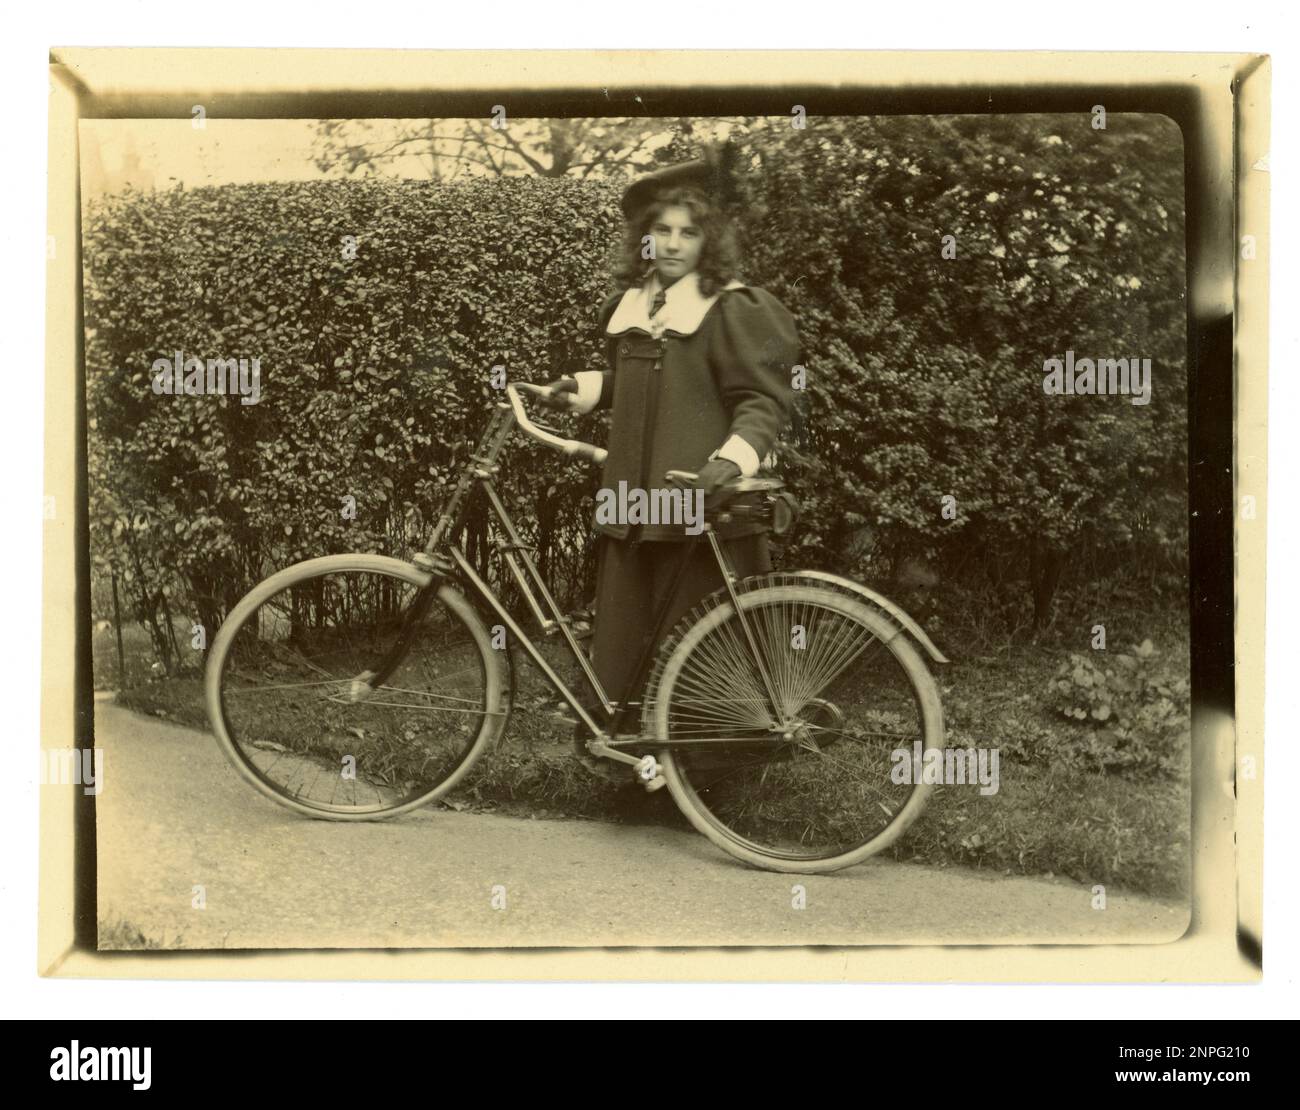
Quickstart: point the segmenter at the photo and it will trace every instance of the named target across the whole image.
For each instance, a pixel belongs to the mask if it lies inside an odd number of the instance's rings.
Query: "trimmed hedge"
[[[815,120],[804,131],[753,124],[741,136],[754,171],[741,186],[748,280],[776,293],[799,318],[807,380],[800,421],[778,454],[806,509],[783,560],[868,577],[896,576],[920,559],[950,586],[994,587],[1010,620],[1029,611],[1042,622],[1059,580],[1075,585],[1124,569],[1159,589],[1179,590],[1186,563],[1186,388],[1180,135],[1164,117],[1112,116],[1105,131],[1092,131],[1087,116]],[[175,648],[172,617],[191,617],[212,630],[243,591],[272,570],[313,555],[356,549],[404,554],[422,543],[452,477],[502,394],[489,383],[490,367],[504,364],[511,379],[541,380],[602,364],[594,323],[619,230],[617,183],[511,177],[449,184],[378,181],[236,186],[113,197],[87,213],[85,263],[93,534],[97,567],[112,566],[138,618],[153,628],[165,663]],[[589,517],[597,475],[521,441],[506,464],[501,482],[566,602],[590,596]],[[1124,397],[1046,397],[1042,361],[1070,350],[1081,357],[1153,358],[1152,403],[1135,407]],[[261,400],[154,395],[150,366],[174,354],[261,360]],[[480,517],[461,541],[490,570]],[[600,418],[584,419],[581,433],[600,438]]]
[[[86,273],[93,524],[99,558],[112,564],[147,623],[166,606],[195,616],[211,632],[242,593],[271,570],[316,555],[360,549],[405,554],[422,544],[447,489],[503,395],[489,380],[499,364],[513,380],[547,380],[561,372],[599,366],[592,317],[607,290],[608,250],[617,228],[614,193],[588,183],[518,178],[444,188],[393,182],[240,186],[122,197],[95,210],[87,228]],[[521,440],[501,474],[501,487],[539,544],[538,560],[570,599],[583,593],[588,516],[597,476]],[[172,396],[153,393],[151,366],[178,351],[203,358],[259,358],[261,399],[247,406],[233,396]],[[465,542],[486,562],[482,515],[471,522]]]
[[[1186,565],[1187,464],[1186,339],[1181,133],[1161,116],[1111,116],[1106,130],[1093,130],[1087,115],[810,120],[807,130],[765,129],[750,143],[762,171],[749,178],[746,255],[754,278],[796,311],[808,350],[807,447],[799,485],[818,527],[804,533],[802,559],[870,575],[874,561],[890,569],[917,557],[936,563],[949,583],[991,576],[1022,606],[1027,592],[1040,624],[1067,564],[1077,582],[1126,568],[1180,589]],[[1151,403],[1134,406],[1127,397],[1047,396],[1043,388],[1045,358],[1152,358]]]

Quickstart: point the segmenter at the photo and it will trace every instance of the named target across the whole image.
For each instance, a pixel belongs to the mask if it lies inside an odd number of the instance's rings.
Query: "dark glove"
[[[539,395],[538,400],[544,406],[553,409],[564,411],[571,407],[571,403],[576,397],[578,387],[575,379],[571,377],[564,377],[548,384],[545,388],[549,391],[549,395]]]
[[[708,461],[698,473],[695,488],[700,489],[705,493],[706,498],[716,493],[729,482],[740,476],[741,472],[739,467],[731,461],[719,458]]]

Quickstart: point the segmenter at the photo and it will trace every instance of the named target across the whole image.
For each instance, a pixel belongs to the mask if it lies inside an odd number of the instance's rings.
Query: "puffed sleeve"
[[[729,438],[720,446],[715,456],[735,462],[744,476],[752,476],[789,420],[793,411],[792,368],[799,359],[799,343],[794,318],[776,298],[761,288],[745,287],[724,291],[716,308],[721,316],[710,340],[709,361],[722,399],[731,417]]]
[[[582,371],[572,375],[579,386],[574,407],[580,412],[600,411],[612,407],[617,341],[606,334],[605,330],[623,295],[620,291],[612,295],[604,302],[598,315],[598,330],[605,353],[608,369],[604,371]]]

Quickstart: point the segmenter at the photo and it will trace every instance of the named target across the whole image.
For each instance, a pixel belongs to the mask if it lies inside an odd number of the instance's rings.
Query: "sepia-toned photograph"
[[[76,616],[94,744],[42,751],[42,782],[71,783],[84,795],[98,952],[1170,945],[1193,927],[1197,767],[1193,721],[1232,721],[1211,673],[1232,641],[1207,649],[1206,566],[1231,568],[1231,521],[1208,542],[1195,484],[1230,445],[1204,440],[1216,393],[1194,314],[1196,213],[1206,138],[1136,91],[1083,105],[1027,89],[974,110],[949,100],[797,98],[755,73],[757,97],[584,88],[585,97],[447,99],[445,114],[418,115],[405,92],[275,110],[251,100],[126,96],[76,122],[77,346],[85,425],[78,463],[84,535]]]

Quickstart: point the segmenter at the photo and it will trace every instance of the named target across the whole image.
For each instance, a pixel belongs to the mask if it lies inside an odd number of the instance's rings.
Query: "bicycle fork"
[[[410,650],[418,626],[426,617],[444,578],[433,565],[426,566],[417,556],[416,564],[423,570],[432,570],[434,575],[429,584],[422,588],[404,614],[401,627],[393,644],[374,670],[364,671],[354,677],[349,685],[348,701],[357,702],[366,700],[380,687],[384,685],[401,664]]]

